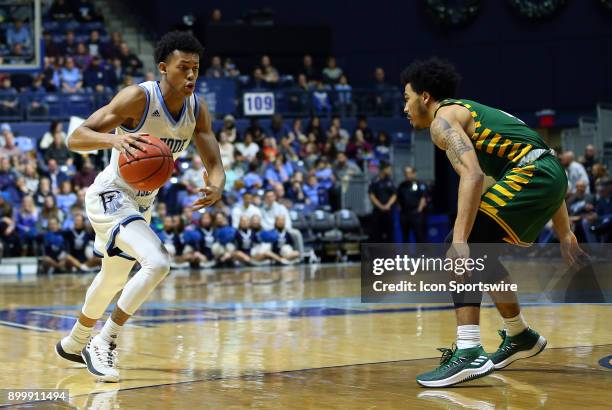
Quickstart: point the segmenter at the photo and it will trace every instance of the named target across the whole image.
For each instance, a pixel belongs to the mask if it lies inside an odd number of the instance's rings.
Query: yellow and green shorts
[[[494,220],[505,232],[507,236],[502,239],[510,243],[524,246],[528,246],[535,241],[543,228],[564,201],[568,183],[565,171],[555,156],[551,154],[546,154],[527,165],[511,168],[491,187],[482,196],[479,210]]]

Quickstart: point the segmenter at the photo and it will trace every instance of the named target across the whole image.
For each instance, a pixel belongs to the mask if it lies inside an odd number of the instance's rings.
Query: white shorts
[[[101,191],[92,186],[87,190],[85,200],[86,212],[91,225],[95,232],[94,251],[94,255],[99,257],[114,256],[119,256],[131,260],[136,259],[124,252],[116,246],[115,242],[116,236],[119,232],[120,226],[124,226],[136,220],[142,220],[149,224],[151,219],[151,214],[152,206],[144,209],[130,196],[119,188],[111,188]]]

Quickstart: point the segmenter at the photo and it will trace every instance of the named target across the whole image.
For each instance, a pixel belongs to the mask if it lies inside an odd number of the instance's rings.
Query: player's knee
[[[169,273],[171,260],[169,254],[162,245],[162,250],[152,255],[148,255],[142,263],[147,266],[152,275],[159,278],[163,278]]]

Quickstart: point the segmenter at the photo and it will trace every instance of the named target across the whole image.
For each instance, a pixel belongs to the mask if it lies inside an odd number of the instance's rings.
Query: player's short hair
[[[425,60],[417,60],[404,69],[401,75],[401,81],[404,88],[409,82],[413,90],[417,93],[421,93],[426,91],[435,99],[439,101],[448,98],[454,97],[461,78],[454,67],[450,62],[442,60],[436,57]]]
[[[165,34],[159,41],[156,46],[154,55],[156,63],[159,63],[166,60],[170,54],[171,54],[176,50],[198,54],[201,58],[202,57],[204,49],[202,45],[194,35],[188,32],[182,31],[173,31]]]

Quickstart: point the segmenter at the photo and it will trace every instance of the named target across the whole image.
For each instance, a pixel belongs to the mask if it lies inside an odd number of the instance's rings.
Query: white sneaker
[[[56,354],[60,357],[66,360],[81,364],[86,364],[82,357],[80,353],[83,347],[82,345],[75,342],[70,336],[66,336],[57,343],[55,347]]]
[[[81,354],[87,366],[88,371],[99,380],[107,382],[119,382],[119,373],[117,369],[118,359],[118,355],[115,343],[108,343],[102,340],[99,336],[96,336],[91,339],[86,347],[82,350]]]

